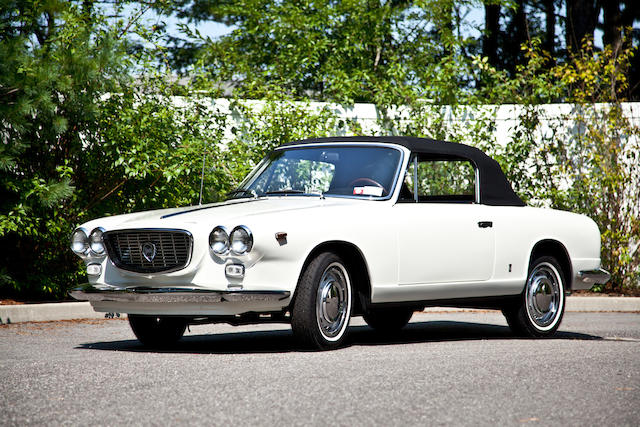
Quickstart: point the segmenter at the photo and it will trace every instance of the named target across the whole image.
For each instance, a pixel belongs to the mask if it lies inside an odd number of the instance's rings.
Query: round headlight
[[[247,253],[252,250],[253,242],[253,237],[251,231],[245,226],[241,225],[234,228],[230,236],[231,251],[236,254],[241,255]]]
[[[211,250],[215,253],[219,255],[225,254],[229,249],[229,236],[225,228],[221,226],[217,226],[211,231],[209,238],[209,243]]]
[[[90,235],[89,240],[90,247],[91,251],[96,254],[100,255],[104,254],[105,250],[104,242],[103,237],[104,229],[98,227],[93,230]]]
[[[72,251],[78,255],[83,256],[87,254],[89,247],[89,240],[87,235],[84,229],[79,228],[74,231],[71,237],[71,247]]]

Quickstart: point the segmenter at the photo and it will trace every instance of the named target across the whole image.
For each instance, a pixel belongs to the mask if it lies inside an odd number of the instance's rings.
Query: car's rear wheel
[[[186,319],[181,317],[155,316],[135,315],[131,313],[128,317],[130,325],[135,335],[142,344],[148,347],[159,348],[169,347],[175,344],[184,334],[187,324]]]
[[[554,257],[544,256],[538,258],[531,264],[524,291],[514,306],[503,309],[503,313],[512,331],[518,335],[533,337],[545,337],[554,334],[558,328],[564,314],[565,296],[565,287],[560,265]]]
[[[291,314],[291,322],[293,333],[304,346],[315,349],[330,349],[338,347],[344,342],[352,312],[352,285],[348,270],[341,258],[329,251],[318,255],[306,267],[299,282]]]
[[[410,320],[414,312],[413,308],[399,307],[395,307],[391,308],[370,308],[364,313],[363,317],[366,323],[371,327],[381,332],[391,332],[396,331],[404,327]]]

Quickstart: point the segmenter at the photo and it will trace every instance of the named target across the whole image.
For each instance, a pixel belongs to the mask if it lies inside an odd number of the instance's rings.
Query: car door
[[[493,228],[493,207],[477,204],[477,176],[473,164],[466,160],[446,157],[416,157],[412,159],[406,172],[399,200],[394,207],[395,217],[398,221],[398,275],[400,285],[486,281],[493,275],[495,252],[495,238]]]

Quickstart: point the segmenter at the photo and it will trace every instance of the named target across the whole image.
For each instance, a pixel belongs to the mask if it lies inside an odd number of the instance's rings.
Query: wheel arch
[[[290,308],[294,305],[300,281],[305,270],[311,261],[319,254],[323,252],[332,252],[339,256],[345,263],[348,271],[351,277],[353,289],[356,296],[353,301],[353,315],[361,315],[370,302],[371,294],[371,284],[368,266],[365,258],[361,250],[355,244],[345,241],[333,240],[320,243],[311,250],[307,256],[300,270],[294,293],[290,303]]]
[[[534,260],[542,256],[552,256],[557,260],[561,267],[565,285],[565,290],[570,290],[572,286],[572,280],[573,276],[571,260],[568,252],[565,246],[560,241],[553,239],[544,239],[537,242],[533,247],[530,254],[528,265],[530,269]]]

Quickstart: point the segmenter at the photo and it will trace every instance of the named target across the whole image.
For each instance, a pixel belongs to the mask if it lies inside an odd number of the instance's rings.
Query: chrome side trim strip
[[[580,271],[576,279],[579,282],[589,285],[600,284],[604,284],[609,281],[611,276],[609,272],[601,268],[594,270],[590,270]]]
[[[122,289],[99,289],[92,286],[84,286],[71,290],[70,295],[77,300],[86,301],[140,302],[145,303],[211,303],[257,301],[279,301],[287,299],[292,294],[288,291],[218,291],[188,288],[164,288],[130,287]]]

